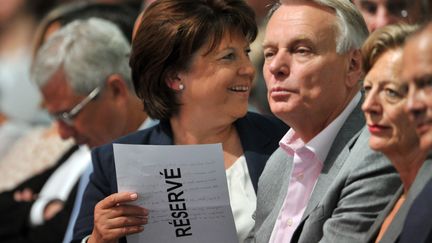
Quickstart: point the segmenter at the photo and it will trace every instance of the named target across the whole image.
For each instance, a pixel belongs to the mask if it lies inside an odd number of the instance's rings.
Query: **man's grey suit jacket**
[[[432,177],[432,158],[428,158],[423,164],[418,172],[416,177],[408,192],[408,194],[405,201],[396,214],[394,218],[379,243],[392,243],[397,242],[401,233],[408,212],[411,207],[414,200],[419,194],[423,189],[426,184]],[[386,207],[379,215],[367,234],[364,242],[369,242],[374,243],[377,237],[381,227],[384,221],[387,216],[391,211],[399,198],[403,192],[403,187],[401,186],[391,201]]]
[[[312,242],[346,243],[361,242],[380,211],[384,209],[391,199],[401,183],[398,176],[390,162],[381,154],[372,151],[368,146],[369,134],[367,129],[363,129],[365,121],[359,103],[347,119],[338,133],[324,162],[323,168],[308,203],[300,224],[294,234],[291,242],[314,243]],[[267,243],[270,238],[272,231],[286,195],[291,172],[292,158],[287,156],[279,147],[270,158],[259,180],[257,198],[257,207],[255,215],[255,228],[248,239],[259,243]]]

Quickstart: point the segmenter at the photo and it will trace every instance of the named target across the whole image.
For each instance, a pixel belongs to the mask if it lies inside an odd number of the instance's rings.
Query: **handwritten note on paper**
[[[221,144],[201,145],[136,145],[114,144],[114,153],[118,187],[119,192],[124,191],[138,192],[139,198],[137,204],[149,209],[149,219],[143,233],[127,236],[128,243],[150,242],[155,243],[177,242],[182,243],[234,243],[238,242],[233,216],[231,211],[223,158],[222,148]]]

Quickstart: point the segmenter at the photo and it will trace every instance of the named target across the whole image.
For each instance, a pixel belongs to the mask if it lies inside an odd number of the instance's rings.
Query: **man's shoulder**
[[[355,138],[359,136],[363,132],[365,125],[365,118],[363,113],[361,109],[361,104],[359,103],[349,115],[340,128],[336,138],[335,142],[342,141],[340,140],[345,141],[345,144],[351,144],[352,141],[355,141]]]
[[[346,145],[344,149],[347,153],[345,156],[341,154],[339,158],[335,161],[341,160],[339,164],[341,168],[337,178],[345,181],[346,184],[349,181],[356,181],[361,178],[381,174],[393,175],[390,177],[398,177],[397,173],[389,159],[382,153],[371,149],[369,145],[370,134],[367,128],[365,127],[356,133]],[[397,187],[392,187],[391,190],[392,190]]]
[[[347,145],[350,151],[350,155],[347,159],[347,163],[351,163],[358,164],[362,167],[366,165],[371,165],[374,169],[378,168],[377,162],[379,162],[381,166],[384,165],[387,167],[393,167],[391,163],[387,157],[382,153],[374,150],[370,148],[369,144],[370,134],[367,128],[365,126],[364,128],[357,133],[357,134]]]
[[[351,112],[338,131],[335,138],[332,142],[330,149],[324,162],[324,167],[332,166],[335,161],[343,161],[346,157],[350,155],[352,151],[352,147],[356,145],[360,136],[364,133],[365,124],[365,120],[363,114],[360,109],[358,104],[355,109]],[[366,144],[367,148],[369,146]]]

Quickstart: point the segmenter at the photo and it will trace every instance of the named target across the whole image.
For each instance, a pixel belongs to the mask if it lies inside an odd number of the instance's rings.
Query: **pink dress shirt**
[[[286,136],[281,141],[280,145],[287,153],[291,157],[293,157],[293,164],[287,194],[283,205],[280,212],[270,240],[270,242],[290,242],[295,229],[296,229],[300,222],[312,191],[322,168],[322,162],[315,154],[314,149],[304,143],[293,130],[290,130]]]
[[[342,113],[315,137],[306,144],[302,140],[294,130],[290,129],[280,142],[280,147],[287,153],[288,157],[291,157],[293,162],[287,193],[283,204],[277,219],[269,243],[286,243],[290,242],[294,232],[300,223],[308,203],[310,197],[317,181],[323,166],[325,159],[338,132],[351,112],[360,101],[361,97],[359,92],[351,101]]]

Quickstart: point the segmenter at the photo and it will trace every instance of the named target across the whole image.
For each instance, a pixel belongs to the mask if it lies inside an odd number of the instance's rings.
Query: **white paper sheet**
[[[138,192],[137,204],[149,209],[149,222],[145,225],[143,233],[127,236],[128,243],[169,243],[173,242],[186,243],[238,243],[234,221],[230,205],[221,144],[201,145],[177,145],[173,146],[167,145],[134,145],[114,144],[114,151],[118,188],[119,192],[125,191]]]

